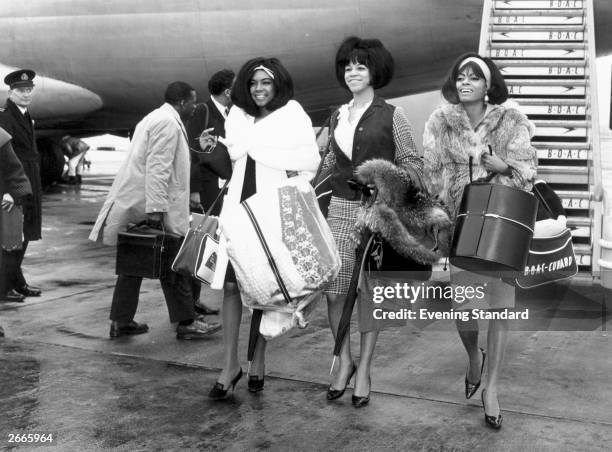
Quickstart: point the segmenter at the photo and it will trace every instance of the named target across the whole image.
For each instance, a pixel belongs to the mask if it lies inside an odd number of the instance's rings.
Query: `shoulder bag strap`
[[[535,183],[534,182],[533,186],[532,191],[534,195],[535,195],[539,202],[546,210],[549,214],[550,214],[551,218],[555,218],[555,215],[552,209],[541,193],[539,189]]]
[[[291,297],[282,279],[275,261],[272,255],[258,223],[247,201],[245,199],[241,204],[245,210],[253,226],[263,248],[275,278],[287,304],[291,303],[292,301]]]

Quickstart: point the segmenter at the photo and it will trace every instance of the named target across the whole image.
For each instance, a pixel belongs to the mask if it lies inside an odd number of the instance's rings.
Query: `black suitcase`
[[[140,224],[130,228],[125,232],[119,232],[118,237],[116,264],[116,275],[134,276],[153,279],[157,279],[166,275],[166,272],[170,272],[170,266],[177,253],[182,241],[182,237],[176,234],[166,232]]]

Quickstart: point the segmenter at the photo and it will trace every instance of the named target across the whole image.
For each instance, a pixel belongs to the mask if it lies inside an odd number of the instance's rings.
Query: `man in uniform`
[[[0,300],[9,301],[23,301],[24,297],[41,296],[41,288],[30,286],[25,280],[21,266],[29,242],[41,239],[42,199],[42,193],[40,173],[40,157],[37,150],[34,131],[34,125],[29,113],[28,108],[32,100],[35,72],[27,68],[9,73],[3,81],[9,86],[8,98],[4,107],[0,109],[0,127],[7,131],[12,137],[11,144],[26,173],[32,189],[32,196],[30,201],[24,205],[24,221],[23,228],[24,240],[22,249],[13,251],[2,251],[2,257],[6,270],[0,274]]]
[[[208,89],[211,96],[206,102],[198,105],[193,116],[187,124],[187,129],[191,153],[190,208],[192,212],[204,213],[209,210],[220,192],[219,179],[230,179],[232,171],[231,162],[228,152],[222,141],[218,141],[213,152],[207,153],[201,149],[199,138],[204,130],[222,139],[225,137],[225,128],[224,124],[232,104],[231,97],[231,90],[235,76],[233,70],[225,69],[214,73],[208,83]],[[192,289],[196,312],[205,315],[216,315],[219,311],[206,305],[200,300],[201,286],[199,281],[193,280]],[[212,210],[211,215],[218,216],[221,210],[222,203],[220,198]]]

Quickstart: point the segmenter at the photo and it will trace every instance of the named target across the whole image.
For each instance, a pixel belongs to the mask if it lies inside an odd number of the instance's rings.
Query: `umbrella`
[[[250,375],[250,370],[251,364],[253,360],[255,349],[259,336],[259,330],[262,318],[263,311],[259,309],[254,309],[252,315],[250,329],[248,347],[247,356],[248,362],[248,366],[247,375]]]
[[[337,357],[339,356],[341,348],[348,330],[357,294],[357,288],[364,254],[367,246],[373,233],[368,230],[363,234],[359,243],[356,249],[356,255],[355,264],[352,272],[348,290],[337,332],[333,354],[334,356],[330,372],[333,368]]]

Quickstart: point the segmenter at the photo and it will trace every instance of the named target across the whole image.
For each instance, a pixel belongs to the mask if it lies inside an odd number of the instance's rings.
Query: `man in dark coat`
[[[211,97],[204,103],[198,105],[194,114],[187,124],[187,130],[191,152],[190,207],[192,212],[204,213],[211,207],[220,193],[219,179],[230,179],[232,170],[231,163],[227,150],[219,138],[223,139],[225,135],[225,120],[232,104],[231,97],[231,90],[235,76],[234,72],[227,68],[213,74],[208,83],[208,87]],[[201,286],[199,282],[194,280],[192,287],[196,311],[201,314],[206,315],[218,314],[218,310],[206,306],[200,299]],[[217,142],[212,152],[205,153],[210,149],[202,149],[198,140],[204,130],[217,137]],[[221,210],[222,198],[212,208],[211,215],[218,216]]]
[[[11,136],[1,128],[0,130],[0,195],[1,199],[0,212],[0,219],[6,213],[10,212],[18,205],[31,198],[32,191],[29,181],[19,160],[15,154],[10,143]],[[0,275],[4,275],[0,278],[0,291],[3,301],[18,302],[23,302],[25,297],[21,294],[14,291],[8,291],[5,285],[7,280],[4,276],[9,274],[11,270],[6,264],[3,253],[0,256]],[[5,221],[0,221],[0,238],[5,233],[4,229]],[[4,335],[0,326],[0,337]]]
[[[30,285],[26,282],[21,267],[24,255],[29,242],[41,239],[42,191],[40,173],[40,158],[36,145],[33,122],[28,112],[28,108],[32,100],[35,73],[31,70],[25,69],[9,73],[3,81],[9,86],[8,98],[4,107],[0,109],[0,127],[10,134],[12,138],[11,142],[13,149],[24,169],[32,189],[32,196],[30,201],[24,205],[24,223],[23,227],[24,239],[22,250],[8,252],[3,250],[3,260],[9,271],[0,275],[4,280],[2,284],[6,291],[0,294],[0,299],[16,292],[26,297],[41,295],[41,289]]]

